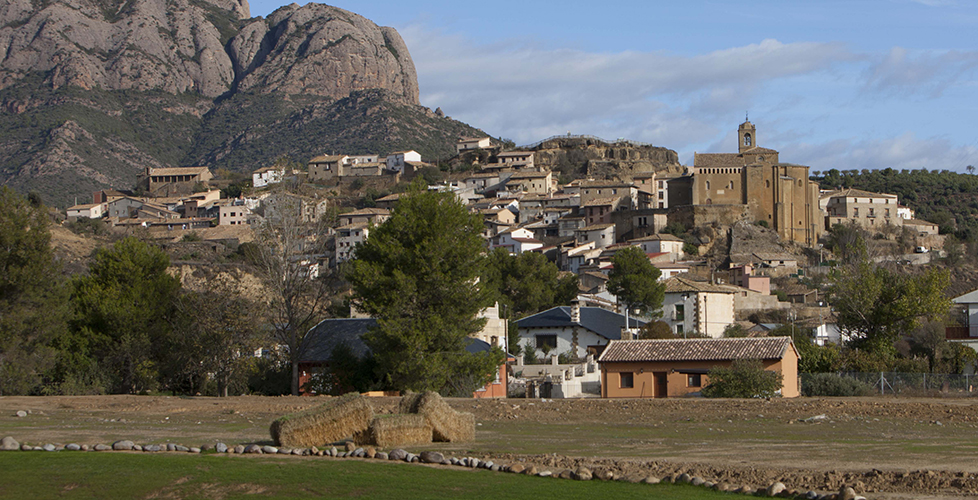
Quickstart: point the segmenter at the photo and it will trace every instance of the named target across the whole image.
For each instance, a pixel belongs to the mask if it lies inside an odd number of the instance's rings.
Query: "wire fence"
[[[840,377],[854,380],[866,387],[872,388],[872,392],[879,395],[922,396],[940,397],[953,396],[965,397],[978,396],[975,385],[978,385],[978,375],[974,374],[907,373],[903,372],[839,372]],[[800,374],[803,390],[818,374],[804,373]]]

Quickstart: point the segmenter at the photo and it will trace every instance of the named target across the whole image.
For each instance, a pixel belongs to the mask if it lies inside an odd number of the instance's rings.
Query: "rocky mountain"
[[[450,155],[456,136],[483,133],[462,123],[438,116],[419,104],[416,72],[408,49],[394,28],[380,27],[357,14],[326,5],[285,6],[265,18],[250,18],[247,0],[8,0],[0,9],[0,124],[0,182],[22,191],[36,190],[50,203],[62,205],[89,199],[91,191],[107,186],[129,188],[145,167],[199,165],[243,171],[256,169],[286,155],[300,162],[322,152],[381,153],[409,147],[432,159]]]

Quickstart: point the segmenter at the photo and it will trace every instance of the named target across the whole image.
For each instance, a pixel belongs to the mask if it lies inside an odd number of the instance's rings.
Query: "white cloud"
[[[460,36],[435,34],[415,26],[401,30],[417,66],[424,105],[439,106],[451,116],[526,144],[560,132],[586,133],[611,138],[623,137],[677,147],[708,140],[719,131],[711,123],[749,109],[757,92],[769,82],[828,69],[835,63],[853,58],[840,43],[785,43],[774,40],[687,57],[658,52],[594,53],[515,41],[501,44],[477,46]]]
[[[885,57],[880,58],[868,68],[866,87],[873,91],[892,91],[902,94],[925,92],[938,97],[949,87],[971,77],[978,66],[978,51],[969,51],[913,52],[901,47],[893,47]]]
[[[952,86],[965,86],[978,64],[978,51],[912,51],[897,46],[885,54],[855,54],[841,43],[783,42],[772,40],[691,56],[657,52],[594,52],[554,47],[523,39],[479,46],[461,35],[448,35],[412,26],[400,30],[410,48],[418,71],[423,105],[441,108],[451,116],[523,145],[566,132],[614,139],[621,137],[658,144],[679,151],[684,162],[690,161],[693,152],[729,151],[736,147],[735,129],[746,110],[763,121],[763,144],[781,150],[784,161],[811,165],[815,170],[879,168],[912,169],[919,168],[959,170],[978,163],[975,147],[958,145],[946,138],[917,139],[912,124],[897,123],[892,112],[903,108],[909,94],[922,101],[921,108],[930,108],[929,123],[941,122],[950,98],[937,99]],[[942,133],[932,128],[927,134]]]

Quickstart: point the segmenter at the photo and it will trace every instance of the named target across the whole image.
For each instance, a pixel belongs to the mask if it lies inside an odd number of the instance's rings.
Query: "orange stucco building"
[[[601,372],[601,393],[603,398],[654,398],[679,397],[698,392],[709,383],[708,371],[714,367],[731,365],[735,359],[756,359],[761,361],[765,370],[779,372],[783,377],[781,393],[782,397],[797,397],[801,394],[798,370],[799,355],[790,337],[766,337],[759,338],[684,339],[666,340],[617,340],[610,342],[598,360]]]

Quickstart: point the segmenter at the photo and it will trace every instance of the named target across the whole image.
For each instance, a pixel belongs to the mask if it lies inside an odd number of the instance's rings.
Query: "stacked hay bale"
[[[373,418],[373,409],[359,393],[349,393],[319,406],[304,411],[283,416],[275,420],[270,427],[271,436],[276,445],[297,448],[319,446],[349,437],[357,436],[367,431]]]
[[[426,444],[432,442],[432,427],[428,420],[421,415],[413,414],[396,414],[394,415],[379,416],[373,419],[368,430],[364,435],[363,443],[385,448],[414,444]]]
[[[437,392],[429,391],[422,394],[414,393],[406,394],[401,401],[397,410],[401,413],[422,415],[431,424],[433,431],[433,439],[437,442],[462,442],[474,440],[475,430],[475,419],[473,414],[464,412],[457,412],[446,403]]]
[[[382,447],[391,447],[410,444],[421,444],[433,442],[461,442],[474,440],[475,430],[475,419],[473,414],[454,411],[436,392],[430,391],[422,394],[416,393],[405,394],[398,405],[397,414],[375,418],[370,424],[370,428],[364,435],[366,442],[361,444],[370,444]]]

